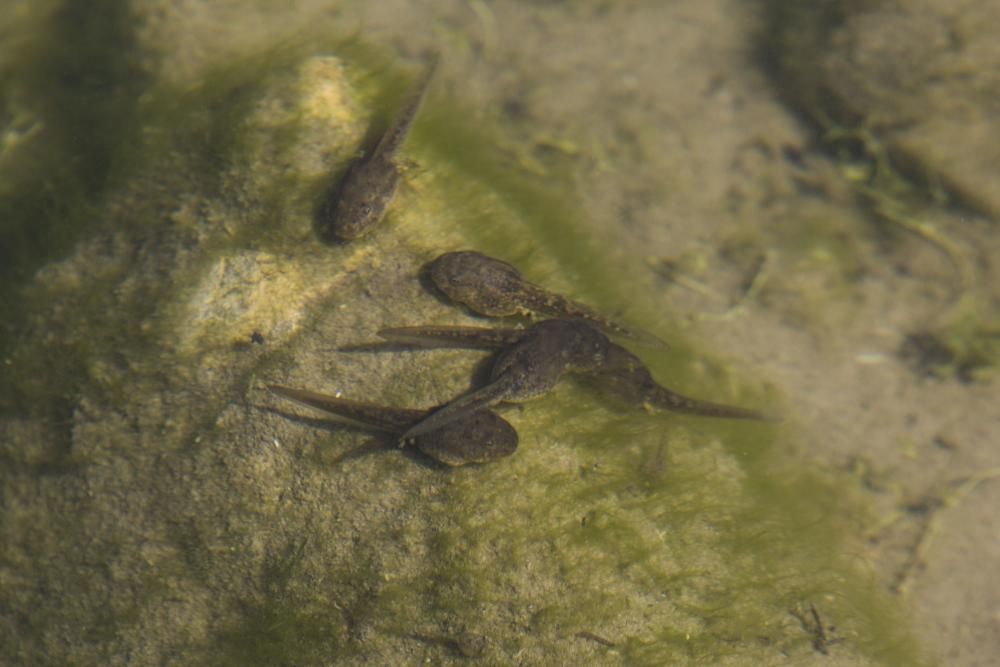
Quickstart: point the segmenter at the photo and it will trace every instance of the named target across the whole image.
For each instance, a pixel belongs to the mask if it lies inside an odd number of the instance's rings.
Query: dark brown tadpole
[[[486,463],[512,455],[518,447],[518,435],[509,423],[491,411],[481,410],[469,413],[432,433],[415,438],[415,445],[420,451],[441,463],[454,467],[474,463]],[[320,393],[277,385],[267,385],[268,390],[277,395],[303,405],[384,431],[398,435],[427,416],[430,411],[386,407],[344,399]]]
[[[500,349],[491,369],[489,384],[457,397],[409,428],[401,437],[405,439],[428,433],[470,413],[501,401],[520,401],[542,395],[552,389],[566,372],[578,372],[591,376],[599,388],[630,404],[707,417],[771,421],[780,419],[755,410],[709,402],[683,396],[657,383],[643,362],[625,348],[612,342],[592,323],[585,320],[545,320],[525,330],[464,327],[413,327],[383,330],[379,334],[391,340],[436,347],[441,346]]]
[[[404,440],[433,432],[473,412],[502,401],[521,401],[540,396],[551,390],[565,373],[570,371],[593,372],[603,365],[607,348],[611,343],[597,328],[579,320],[546,320],[531,327],[515,342],[502,350],[498,355],[491,370],[490,381],[486,386],[454,399],[409,428],[402,436]]]
[[[598,385],[604,390],[632,405],[646,405],[652,408],[668,410],[674,412],[709,417],[766,421],[777,421],[781,418],[750,409],[714,403],[684,396],[664,387],[656,382],[648,369],[640,359],[621,346],[613,344],[608,351],[605,365],[597,379]]]
[[[355,160],[349,167],[338,188],[329,195],[320,208],[317,221],[320,228],[333,239],[345,242],[359,238],[367,233],[380,222],[395,193],[399,177],[397,155],[416,116],[440,59],[435,55],[409,93],[397,114],[370,153]]]
[[[426,266],[427,275],[439,291],[452,301],[463,305],[478,314],[493,317],[505,317],[517,315],[583,319],[594,323],[608,333],[620,335],[638,342],[666,347],[665,343],[649,333],[633,331],[606,318],[591,308],[525,280],[518,269],[511,264],[475,251],[455,251],[441,255]]]

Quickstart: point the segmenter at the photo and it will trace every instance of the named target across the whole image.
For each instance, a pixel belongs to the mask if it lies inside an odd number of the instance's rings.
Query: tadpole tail
[[[644,401],[652,407],[664,409],[675,412],[700,416],[731,419],[738,419],[764,421],[781,421],[781,417],[751,409],[714,403],[686,397],[661,386],[657,385],[645,391]]]
[[[525,290],[536,313],[562,318],[581,319],[591,322],[608,334],[617,335],[643,345],[664,349],[668,349],[669,345],[661,339],[649,333],[639,330],[633,330],[607,318],[590,307],[558,294],[549,291],[537,285],[526,283]]]
[[[356,422],[393,433],[399,433],[425,416],[427,411],[395,408],[387,408],[368,403],[354,401],[307,390],[297,389],[279,385],[266,385],[269,391],[293,402]]]
[[[430,60],[417,80],[408,91],[400,109],[389,127],[384,133],[373,153],[385,156],[392,156],[398,151],[410,128],[425,97],[431,81],[440,61],[440,55],[436,53],[431,56]]]
[[[443,348],[502,349],[520,340],[526,334],[524,329],[450,326],[417,326],[381,329],[378,333],[379,336],[391,342],[411,345],[423,348]]]
[[[431,432],[498,402],[506,398],[509,392],[510,382],[505,378],[501,378],[479,389],[463,395],[453,400],[431,413],[424,419],[411,426],[400,438],[402,442]]]

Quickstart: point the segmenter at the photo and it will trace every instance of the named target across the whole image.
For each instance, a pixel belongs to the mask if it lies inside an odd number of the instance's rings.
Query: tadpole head
[[[436,289],[451,301],[464,305],[476,313],[489,316],[506,316],[516,314],[520,308],[519,297],[522,290],[522,279],[519,271],[510,264],[475,251],[455,251],[443,254],[425,266],[425,274]]]
[[[465,418],[451,423],[433,432],[416,438],[417,447],[424,453],[438,461],[450,466],[458,466],[475,463],[486,463],[510,456],[516,451],[518,444],[518,434],[508,422],[491,411],[482,410],[472,414]]]
[[[385,212],[387,201],[375,196],[368,197],[342,197],[335,207],[329,229],[335,239],[341,241],[349,241],[354,240],[364,235],[379,223]]]

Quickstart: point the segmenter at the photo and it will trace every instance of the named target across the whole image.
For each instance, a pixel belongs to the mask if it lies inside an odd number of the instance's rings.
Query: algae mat
[[[598,387],[566,381],[553,394],[504,413],[521,433],[521,447],[510,460],[448,471],[386,446],[362,456],[342,456],[372,436],[278,404],[261,388],[269,381],[410,408],[431,406],[467,388],[481,356],[467,351],[343,352],[342,347],[372,339],[378,328],[411,324],[483,324],[429,295],[419,281],[420,266],[445,250],[473,248],[518,264],[526,276],[672,341],[671,350],[637,350],[662,382],[687,394],[735,404],[759,405],[775,400],[763,382],[739,379],[675,331],[621,257],[556,189],[534,183],[500,153],[491,134],[468,124],[460,103],[433,90],[404,151],[413,164],[384,224],[371,237],[347,246],[326,245],[315,234],[315,203],[379,117],[394,107],[407,78],[356,45],[329,57],[282,51],[216,72],[192,90],[154,90],[139,111],[144,128],[131,152],[131,176],[97,205],[99,219],[66,260],[46,266],[28,289],[34,308],[8,358],[3,420],[5,645],[21,660],[176,662],[226,664],[788,664],[920,664],[898,613],[880,595],[844,525],[854,510],[830,480],[783,463],[794,444],[794,427],[660,415],[605,401]]]

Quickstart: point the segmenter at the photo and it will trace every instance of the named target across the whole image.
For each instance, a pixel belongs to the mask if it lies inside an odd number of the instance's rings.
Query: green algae
[[[502,663],[517,654],[554,665],[568,656],[633,664],[773,664],[816,656],[813,638],[789,612],[811,602],[838,628],[839,651],[879,664],[922,664],[897,610],[872,589],[843,524],[843,490],[835,480],[784,463],[796,436],[775,426],[649,414],[632,406],[606,405],[598,386],[572,384],[509,415],[522,434],[522,448],[509,462],[448,472],[420,467],[401,457],[382,456],[368,487],[414,496],[421,521],[374,527],[359,552],[341,545],[353,535],[328,529],[334,544],[303,538],[311,521],[335,527],[337,508],[319,509],[305,520],[278,494],[293,473],[247,475],[253,483],[217,495],[198,518],[181,505],[169,541],[182,554],[158,575],[218,591],[216,578],[247,568],[252,584],[221,586],[236,608],[202,651],[225,664],[346,661],[417,642],[425,659]],[[193,93],[165,95],[147,148],[174,145],[167,161],[182,172],[172,186],[190,196],[214,197],[231,231],[197,220],[163,234],[191,251],[169,250],[184,269],[167,285],[143,285],[123,297],[113,289],[151,255],[139,254],[81,289],[73,280],[47,294],[48,302],[87,294],[65,316],[77,328],[72,357],[83,375],[72,390],[115,406],[179,388],[198,394],[186,417],[159,437],[158,451],[210,458],[228,476],[259,464],[247,450],[262,414],[250,408],[224,419],[235,395],[253,395],[256,378],[271,377],[299,355],[313,355],[336,302],[327,292],[305,302],[312,309],[293,332],[266,333],[283,347],[250,352],[233,346],[243,329],[206,334],[187,347],[172,341],[192,327],[185,308],[220,257],[269,255],[302,267],[304,281],[325,271],[342,271],[362,249],[323,247],[309,235],[312,202],[324,179],[259,165],[260,154],[291,161],[308,132],[298,124],[305,116],[292,108],[276,126],[247,121],[260,100],[278,88],[299,51],[282,62],[263,57],[219,73]],[[401,193],[386,226],[363,244],[395,250],[394,242],[430,255],[457,242],[517,262],[532,279],[550,278],[561,290],[610,312],[641,298],[634,280],[555,185],[532,185],[493,152],[494,138],[470,124],[454,100],[439,103],[432,92],[408,150],[424,165],[412,191]],[[710,355],[671,332],[672,351],[642,351],[656,375],[685,393],[747,404],[767,403],[766,388],[734,378],[721,366],[698,361]],[[401,77],[378,78],[385,61],[360,47],[344,48],[357,71],[358,99],[389,100]],[[152,199],[131,216],[128,228],[137,234],[156,220],[164,199]],[[23,372],[31,353],[48,360],[52,348],[35,340],[12,364]],[[136,622],[134,610],[127,617],[101,619],[103,639]],[[250,552],[259,532],[269,539],[262,561],[241,560],[239,546]],[[225,553],[210,548],[213,520],[227,527]],[[68,386],[58,381],[26,391],[33,397],[65,394]],[[121,373],[101,371],[115,347],[124,350]],[[385,396],[425,387],[401,376]],[[172,595],[171,586],[149,580],[149,597]],[[349,473],[342,469],[298,471],[306,478]],[[662,334],[663,319],[637,318],[638,323]],[[284,534],[271,536],[268,527],[280,518]],[[342,433],[315,447],[343,445]],[[455,372],[437,368],[429,384]],[[109,314],[102,323],[91,320],[95,311]],[[410,402],[432,400],[417,390]]]
[[[548,451],[525,450],[503,471],[457,473],[450,494],[462,510],[450,535],[441,539],[435,560],[448,566],[435,574],[437,604],[472,619],[484,600],[493,601],[525,586],[521,564],[532,563],[532,577],[565,592],[524,617],[529,635],[552,648],[548,659],[557,659],[559,646],[576,641],[581,632],[606,638],[627,664],[746,662],[769,665],[776,651],[802,657],[811,653],[811,638],[789,621],[788,611],[803,601],[814,601],[852,643],[861,643],[869,657],[887,664],[920,664],[916,653],[901,644],[906,639],[887,603],[875,599],[843,548],[834,510],[836,500],[828,481],[807,473],[774,469],[774,465],[750,465],[723,452],[719,441],[671,419],[645,418],[645,424],[597,409],[581,419],[579,402],[593,399],[580,393],[549,401],[537,418],[517,421],[522,432],[559,433]],[[467,631],[499,634],[488,615]],[[636,605],[647,608],[642,623],[634,615]],[[522,649],[526,641],[510,637],[510,644]],[[495,564],[502,564],[492,577],[483,577]]]
[[[16,289],[44,262],[63,256],[90,227],[105,193],[127,175],[137,128],[137,93],[147,81],[128,56],[133,52],[132,17],[127,3],[114,0],[102,0],[96,3],[66,2],[57,7],[41,3],[12,22],[11,31],[20,32],[17,53],[0,69],[0,79],[13,127],[29,125],[23,145],[7,148],[0,162],[0,209],[3,213],[0,241],[0,309],[8,323],[23,305]]]

